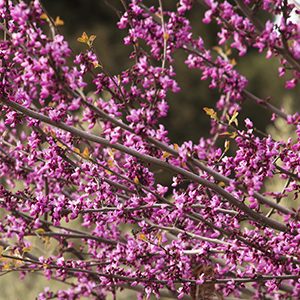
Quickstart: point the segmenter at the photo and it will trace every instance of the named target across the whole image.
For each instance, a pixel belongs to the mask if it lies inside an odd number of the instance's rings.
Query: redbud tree
[[[54,290],[47,288],[36,299],[106,299],[109,295],[115,299],[127,289],[134,290],[139,299],[159,298],[190,299],[300,299],[300,232],[299,209],[292,208],[300,190],[300,117],[298,113],[287,114],[280,106],[272,105],[272,96],[264,100],[247,88],[248,79],[237,71],[236,62],[246,59],[250,50],[267,59],[272,57],[278,61],[278,84],[285,81],[285,89],[295,88],[300,78],[300,27],[293,15],[299,14],[299,1],[275,0],[241,0],[227,1],[205,0],[178,0],[169,11],[163,0],[150,2],[139,0],[121,1],[123,9],[116,27],[127,35],[119,45],[130,49],[129,67],[118,74],[110,74],[93,46],[96,36],[84,33],[78,39],[84,50],[75,54],[59,31],[62,19],[49,16],[39,1],[0,0],[0,131],[0,201],[1,273],[16,272],[23,278],[32,273],[65,283],[66,289]],[[210,119],[209,137],[199,137],[199,142],[171,143],[163,122],[173,95],[180,90],[174,66],[178,52],[184,53],[186,68],[199,70],[199,81],[205,81],[219,94],[218,101],[203,109],[203,117]],[[296,134],[286,139],[279,139],[258,130],[250,118],[240,117],[246,100],[271,112],[270,125],[279,119]],[[198,15],[203,23],[218,27],[218,46],[210,49],[205,45],[204,37],[194,35],[188,16],[191,10],[197,10],[201,5],[205,12]],[[55,251],[40,253],[35,246],[35,240],[55,244]],[[158,172],[166,173],[173,178],[170,186],[162,185]],[[270,190],[271,182],[280,182],[282,189]]]

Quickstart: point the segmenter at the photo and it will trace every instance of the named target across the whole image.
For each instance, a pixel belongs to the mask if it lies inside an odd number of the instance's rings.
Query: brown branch
[[[17,103],[4,99],[0,99],[3,103],[17,111],[21,112],[30,117],[66,131],[84,139],[94,142],[107,147],[110,147],[135,157],[147,163],[158,166],[175,173],[180,174],[188,179],[203,185],[226,198],[231,204],[238,208],[255,221],[264,225],[280,231],[289,232],[290,230],[283,224],[275,220],[267,218],[251,209],[238,199],[216,184],[211,182],[184,169],[170,164],[159,159],[146,154],[143,154],[118,143],[113,144],[101,137],[86,132],[59,122],[55,122],[45,115],[38,113]],[[292,231],[291,234],[296,235],[297,231]]]
[[[111,279],[116,279],[127,282],[149,282],[161,284],[165,285],[168,284],[168,280],[160,280],[152,278],[133,277],[116,274],[108,274],[94,271],[85,269],[73,268],[66,267],[62,266],[58,266],[54,264],[47,264],[47,266],[37,260],[25,259],[25,258],[2,254],[2,257],[17,260],[42,266],[48,269],[55,269],[66,270],[67,272],[78,273],[84,273],[94,275],[101,277],[105,277]],[[210,284],[225,284],[231,281],[235,283],[261,282],[272,280],[298,280],[300,277],[300,275],[257,275],[253,277],[230,278],[218,279],[205,280],[203,285]],[[197,280],[193,279],[180,278],[175,280],[174,279],[174,283],[183,283],[185,282],[197,284]]]

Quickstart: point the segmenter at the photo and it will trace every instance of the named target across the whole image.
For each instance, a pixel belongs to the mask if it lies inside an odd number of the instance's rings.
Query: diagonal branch
[[[275,220],[267,218],[251,209],[224,189],[217,185],[191,172],[179,167],[171,165],[165,161],[159,159],[146,154],[141,153],[118,143],[111,143],[107,140],[101,137],[86,132],[59,122],[56,122],[44,115],[36,112],[17,103],[5,99],[1,99],[2,102],[9,107],[30,117],[66,131],[84,139],[97,143],[106,147],[110,147],[135,157],[143,161],[144,162],[158,166],[166,170],[180,174],[188,179],[203,185],[226,198],[231,204],[238,208],[255,221],[265,226],[268,226],[274,229],[285,232],[289,232],[294,235],[298,235],[296,231],[290,231],[287,226]]]

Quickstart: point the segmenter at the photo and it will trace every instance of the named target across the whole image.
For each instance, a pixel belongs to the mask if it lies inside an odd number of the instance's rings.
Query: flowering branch
[[[293,18],[298,9],[293,1],[199,1],[204,7],[203,24],[209,24],[214,20],[217,26],[216,47],[209,48],[201,34],[197,35],[189,19],[197,9],[196,1],[182,0],[167,4],[160,0],[152,5],[141,0],[120,1],[125,12],[117,12],[119,29],[127,31],[123,43],[131,49],[128,68],[115,75],[105,68],[105,63],[97,53],[97,36],[84,32],[76,39],[84,49],[79,55],[72,51],[57,27],[65,23],[60,17],[52,18],[38,0],[25,1],[0,1],[0,28],[3,34],[0,44],[0,208],[3,212],[0,219],[0,271],[3,276],[8,272],[21,272],[23,277],[32,272],[67,285],[56,292],[46,288],[36,299],[105,299],[109,293],[116,299],[119,292],[129,288],[148,300],[153,293],[157,298],[190,299],[196,300],[233,295],[239,298],[299,298],[300,245],[298,196],[299,190],[300,153],[299,114],[290,115],[248,89],[250,79],[239,73],[238,63],[249,58],[256,49],[259,55],[278,58],[278,76],[284,78],[286,89],[295,89],[299,80],[299,27]],[[208,81],[208,86],[220,96],[216,103],[202,109],[210,120],[209,134],[200,137],[198,142],[186,141],[181,144],[171,143],[167,129],[161,120],[167,117],[172,94],[180,91],[177,63],[184,57],[186,68],[199,70],[199,81]],[[261,128],[248,118],[243,103],[247,98],[254,107],[261,106],[273,115],[266,128]],[[283,137],[270,134],[270,127],[278,127],[277,122],[293,131]],[[41,242],[45,247],[36,252],[35,241]]]

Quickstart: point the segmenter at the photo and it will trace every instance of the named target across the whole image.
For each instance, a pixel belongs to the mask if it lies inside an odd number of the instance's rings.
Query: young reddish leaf
[[[217,114],[214,110],[214,109],[206,107],[203,108],[203,109],[207,115],[211,117],[213,119],[217,120],[218,118],[217,119]]]
[[[163,153],[162,158],[165,159],[169,158],[171,155],[169,152],[163,151]]]
[[[225,148],[224,153],[225,153],[229,150],[230,146],[230,141],[228,140],[226,140],[224,144]]]
[[[42,13],[40,17],[42,20],[49,20],[49,18],[47,14],[46,13]]]
[[[64,21],[58,16],[57,16],[54,22],[55,26],[63,26],[64,25]]]
[[[88,147],[85,147],[82,153],[81,153],[83,158],[88,159],[90,158],[90,155]]]
[[[83,32],[81,36],[82,37],[77,38],[77,40],[78,42],[87,44],[89,40],[88,36],[87,36],[86,32]]]
[[[147,238],[145,234],[143,233],[138,233],[137,236],[138,239],[143,241],[147,241]]]
[[[74,147],[73,150],[75,153],[80,155],[81,152],[79,148]]]
[[[239,114],[240,113],[235,111],[229,120],[229,123],[227,124],[231,125],[233,123],[237,126],[238,126],[238,122],[237,117]]]

